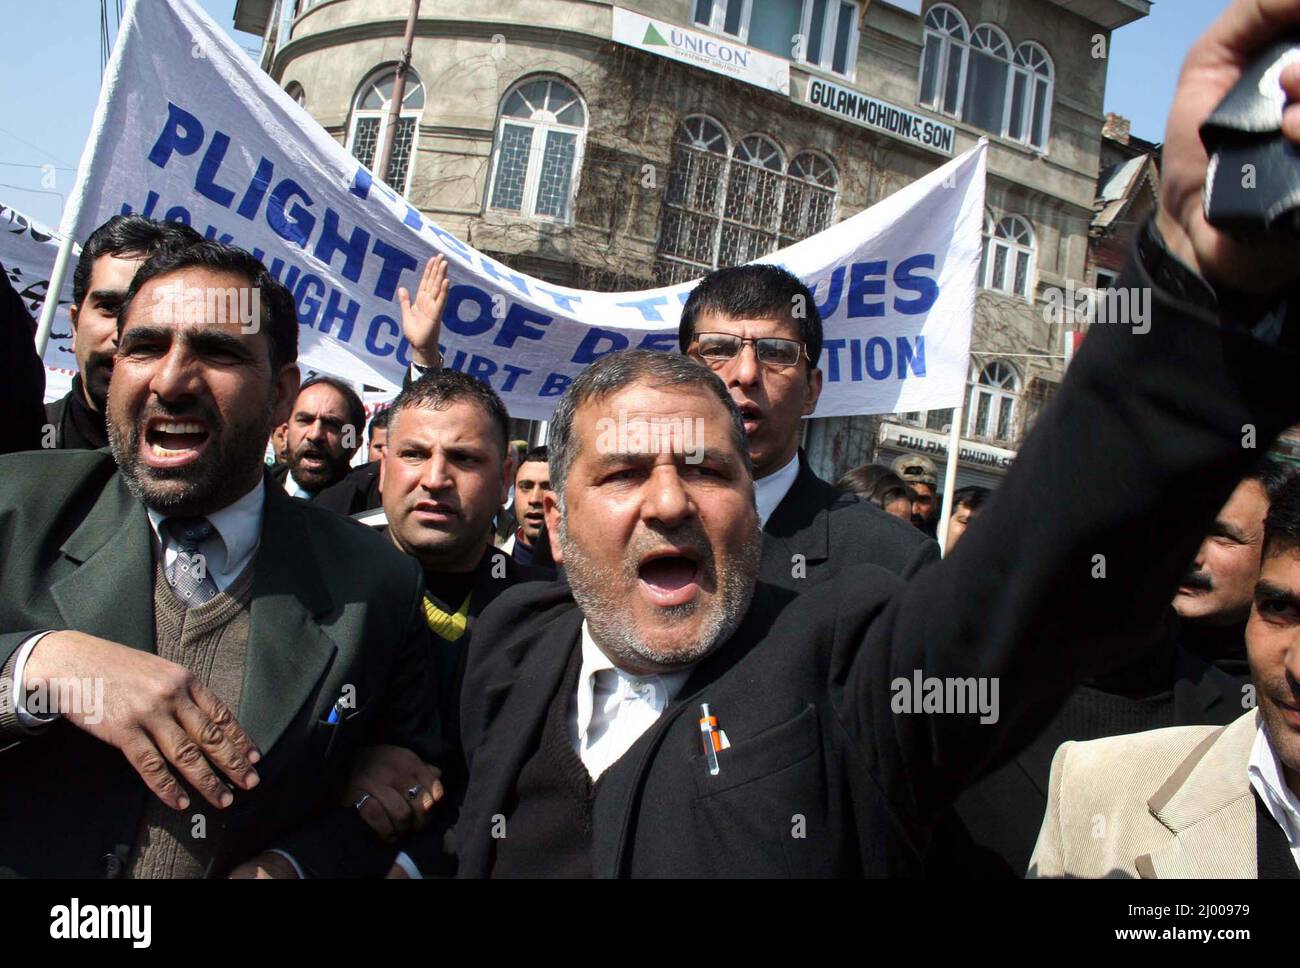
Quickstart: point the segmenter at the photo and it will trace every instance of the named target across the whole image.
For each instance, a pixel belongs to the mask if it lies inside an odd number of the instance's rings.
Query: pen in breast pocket
[[[327,724],[335,725],[339,722],[342,708],[344,708],[342,697],[333,706],[327,718]]]
[[[716,776],[720,773],[720,769],[717,754],[722,748],[721,739],[717,718],[711,715],[708,703],[701,705],[702,714],[699,721],[707,764],[710,775]]]

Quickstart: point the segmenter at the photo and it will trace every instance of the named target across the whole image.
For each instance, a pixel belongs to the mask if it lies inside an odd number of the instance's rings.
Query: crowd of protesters
[[[1300,876],[1300,478],[1242,441],[1247,425],[1263,447],[1299,419],[1295,242],[1234,243],[1210,229],[1198,207],[1208,161],[1194,132],[1253,54],[1281,28],[1239,0],[1191,53],[1171,119],[1162,210],[1146,225],[1121,283],[1154,291],[1153,321],[1141,338],[1112,327],[1092,333],[1001,488],[958,487],[944,528],[937,467],[921,454],[852,469],[835,486],[817,476],[799,446],[802,421],[817,412],[823,332],[813,293],[787,270],[763,264],[716,270],[695,286],[681,312],[678,353],[611,352],[580,373],[557,403],[544,447],[512,440],[507,407],[487,384],[443,366],[438,344],[448,291],[446,260],[435,256],[397,302],[413,362],[395,399],[369,416],[353,386],[328,374],[301,380],[294,298],[253,255],[174,224],[116,215],[87,238],[74,273],[73,342],[78,370],[67,395],[41,409],[42,375],[22,301],[3,294],[6,422],[0,473],[0,875],[88,877],[925,876],[931,877]],[[249,327],[208,294],[255,289],[261,317]],[[662,430],[690,420],[698,450]],[[1289,99],[1300,100],[1300,68],[1279,78]],[[612,442],[602,427],[646,430]],[[1300,143],[1300,111],[1285,132]]]

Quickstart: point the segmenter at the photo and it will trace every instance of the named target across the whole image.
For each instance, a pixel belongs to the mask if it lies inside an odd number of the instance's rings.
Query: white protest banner
[[[35,320],[44,304],[60,242],[50,231],[13,208],[0,203],[0,270],[5,273]],[[45,402],[49,402],[66,394],[77,369],[72,343],[72,332],[68,309],[72,302],[72,275],[70,271],[64,278],[51,336],[43,357],[46,370]]]
[[[187,222],[204,234],[254,251],[294,294],[301,321],[301,363],[371,387],[396,388],[411,357],[400,330],[396,288],[415,289],[425,261],[437,251],[448,256],[450,287],[440,346],[447,366],[481,378],[500,393],[513,416],[545,420],[570,380],[598,356],[629,346],[676,352],[676,322],[692,284],[629,293],[600,293],[559,287],[515,271],[464,244],[379,182],[264,74],[192,0],[131,2],[112,58],[64,225],[79,240],[113,214],[129,211]],[[812,287],[826,323],[825,390],[816,413],[821,417],[953,407],[964,395],[983,216],[986,147],[981,145],[855,217],[760,261],[786,265]]]

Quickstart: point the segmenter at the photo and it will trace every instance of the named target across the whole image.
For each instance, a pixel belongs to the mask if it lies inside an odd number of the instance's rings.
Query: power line
[[[57,171],[63,171],[74,172],[78,169],[68,167],[58,166],[52,166],[33,164],[0,161],[0,165],[12,167],[45,170],[47,167]]]
[[[53,153],[46,149],[31,142],[7,129],[0,127],[0,134],[4,134],[25,145],[50,157]]]
[[[34,189],[7,183],[0,183],[0,188],[5,188],[32,193],[51,195],[63,199],[64,195],[58,192],[40,189]]]

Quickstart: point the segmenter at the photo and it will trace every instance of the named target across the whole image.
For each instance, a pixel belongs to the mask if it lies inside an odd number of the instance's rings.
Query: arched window
[[[305,92],[301,84],[295,81],[291,81],[285,88],[286,93],[301,107],[305,107]]]
[[[1054,79],[1054,72],[1050,59],[1042,48],[1032,43],[1026,43],[1017,48],[1011,75],[1010,102],[1005,136],[1045,151],[1048,139]]]
[[[929,10],[925,19],[924,44],[919,102],[926,107],[956,116],[960,109],[969,33],[966,22],[956,10],[945,5],[936,5]]]
[[[354,102],[349,137],[349,147],[353,156],[373,171],[377,165],[387,126],[396,76],[396,68],[388,67],[375,73],[362,84]],[[408,188],[425,96],[422,84],[414,70],[408,70],[388,170],[379,176],[394,190],[404,195]]]
[[[1019,216],[1008,216],[1003,218],[986,234],[983,283],[986,289],[1018,296],[1032,302],[1033,296],[1035,257],[1035,243],[1033,231],[1028,221]]]
[[[976,28],[972,36],[962,113],[963,120],[991,132],[1002,133],[1004,129],[1004,117],[1007,104],[1008,77],[1011,67],[1011,47],[1005,36],[995,27],[985,24]]]
[[[716,268],[751,262],[830,226],[834,219],[839,177],[832,162],[818,153],[804,150],[787,165],[782,150],[770,137],[753,133],[732,146],[723,128],[709,117],[695,116],[683,120],[676,134],[671,169],[662,207],[655,273],[659,285],[670,285],[695,279]]]
[[[988,131],[1045,152],[1048,144],[1054,86],[1054,69],[1048,53],[1038,43],[1023,43],[1013,51],[1007,36],[993,24],[982,24],[970,31],[960,13],[945,4],[936,4],[926,13],[918,104],[952,116]]]
[[[672,163],[662,211],[656,277],[661,285],[669,285],[699,277],[717,266],[716,253],[717,239],[730,146],[724,130],[709,117],[688,117],[680,124],[675,138]]]
[[[777,248],[777,235],[781,222],[781,209],[785,162],[782,152],[770,139],[762,135],[750,135],[739,142],[733,152],[728,171],[726,199],[717,264],[727,266],[743,264],[768,254]]]
[[[782,211],[781,232],[781,246],[788,245],[828,228],[833,222],[836,202],[838,178],[834,165],[821,155],[811,151],[805,151],[795,157],[788,167]]]
[[[585,105],[574,88],[562,80],[549,78],[530,78],[517,83],[501,101],[491,179],[490,208],[518,213],[525,216],[570,221],[584,146],[587,121]]]
[[[996,360],[989,363],[976,373],[972,369],[972,380],[968,413],[967,436],[1006,443],[1013,441],[1015,429],[1016,407],[1020,391],[1020,378],[1011,364]]]

